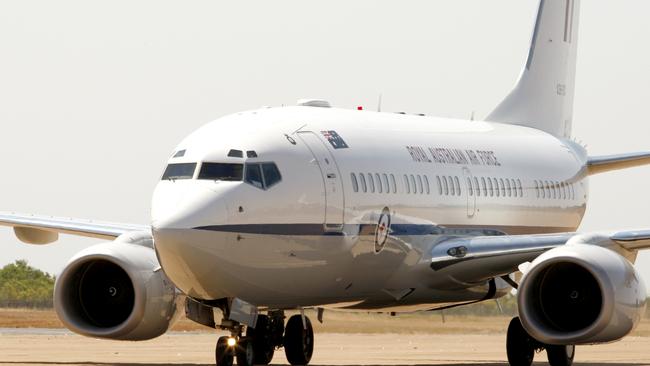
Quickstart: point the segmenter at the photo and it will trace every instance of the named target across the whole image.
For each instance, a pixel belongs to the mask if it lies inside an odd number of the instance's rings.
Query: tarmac
[[[220,334],[216,332],[171,332],[154,340],[139,342],[109,341],[83,337],[61,329],[37,329],[33,328],[7,329],[0,328],[0,365],[27,365],[31,366],[46,365],[66,366],[101,365],[131,365],[135,366],[166,365],[214,365],[214,343]],[[350,334],[322,333],[315,336],[315,351],[310,365],[506,365],[505,344],[505,334]],[[633,366],[650,365],[650,337],[628,337],[619,342],[603,345],[577,347],[575,365],[600,365]],[[288,365],[283,351],[279,350],[272,361],[273,365]],[[543,352],[535,356],[535,363],[539,365],[547,364],[546,356]]]

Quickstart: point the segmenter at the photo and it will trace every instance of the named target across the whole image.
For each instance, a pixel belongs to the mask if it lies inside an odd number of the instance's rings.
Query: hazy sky
[[[10,0],[0,2],[0,157],[1,173],[0,210],[148,224],[151,193],[171,150],[186,135],[208,121],[230,113],[267,105],[289,105],[304,97],[326,98],[335,106],[376,108],[378,95],[383,93],[383,110],[468,118],[474,110],[478,119],[486,115],[512,87],[525,60],[538,0],[354,1],[117,1],[52,1]],[[573,136],[588,145],[591,155],[650,150],[650,120],[647,112],[650,99],[650,26],[647,22],[650,2],[641,0],[608,1],[591,0],[582,2]],[[591,198],[581,231],[650,227],[649,171],[649,167],[598,175],[591,180]],[[9,229],[0,229],[0,266],[23,257],[37,267],[56,274],[76,251],[99,241],[65,236],[56,244],[40,247],[19,244]],[[639,262],[650,285],[650,255],[643,256]]]

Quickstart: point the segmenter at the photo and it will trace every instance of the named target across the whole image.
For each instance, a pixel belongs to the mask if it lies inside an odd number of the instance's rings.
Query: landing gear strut
[[[247,327],[245,337],[243,333],[244,326],[236,322],[225,319],[220,326],[220,328],[230,330],[231,336],[225,336],[218,339],[215,352],[216,366],[232,366],[235,359],[238,366],[268,365],[271,361],[273,357],[275,349],[283,346],[284,342],[284,313],[280,311],[269,312],[269,315],[259,315],[257,321],[255,328]],[[313,331],[312,334],[312,345],[313,343]],[[300,363],[304,365],[307,363]]]
[[[531,366],[535,353],[546,349],[548,360],[551,366],[572,366],[575,352],[575,347],[572,345],[545,345],[530,336],[523,327],[519,318],[515,317],[511,321],[508,327],[506,345],[508,361],[511,366]]]

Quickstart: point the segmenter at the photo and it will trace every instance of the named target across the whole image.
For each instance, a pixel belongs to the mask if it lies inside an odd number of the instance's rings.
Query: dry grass
[[[326,311],[323,324],[317,323],[315,312],[307,312],[312,321],[315,331],[321,333],[351,333],[374,334],[388,333],[411,334],[417,333],[426,334],[504,334],[509,321],[509,317],[445,316],[444,323],[441,312],[407,314],[392,316],[384,314],[349,313],[345,312]],[[62,328],[63,326],[53,310],[11,309],[0,309],[0,328]],[[174,326],[172,330],[177,331],[202,331],[211,332],[209,328],[195,323],[183,317]],[[635,336],[650,337],[650,319],[644,319],[632,334]]]

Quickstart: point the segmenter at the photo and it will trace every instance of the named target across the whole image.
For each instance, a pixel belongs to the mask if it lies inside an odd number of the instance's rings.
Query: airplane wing
[[[637,152],[635,153],[631,153],[614,155],[600,156],[593,156],[588,158],[587,163],[587,170],[589,175],[597,174],[614,170],[624,169],[632,167],[650,164],[650,152]]]
[[[453,277],[460,281],[473,282],[478,282],[492,278],[507,275],[518,270],[519,265],[533,260],[538,256],[548,250],[570,243],[583,243],[603,246],[616,250],[622,249],[632,251],[650,248],[650,230],[635,230],[610,233],[589,233],[585,234],[574,232],[551,234],[525,235],[485,236],[449,239],[438,244],[433,250],[430,266],[434,271],[453,273]]]
[[[31,244],[47,244],[56,241],[59,233],[81,236],[105,239],[113,239],[127,232],[142,231],[150,231],[150,226],[146,225],[113,223],[69,218],[61,218],[40,216],[9,213],[0,213],[0,225],[13,227],[16,235],[21,241]]]

